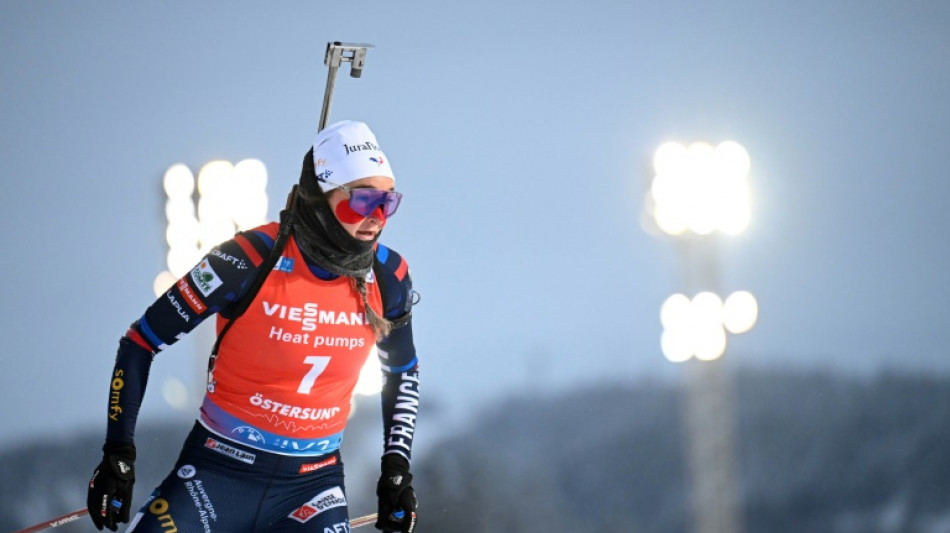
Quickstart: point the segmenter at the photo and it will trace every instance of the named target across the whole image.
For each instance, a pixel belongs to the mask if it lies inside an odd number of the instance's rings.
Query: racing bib
[[[220,345],[201,410],[201,421],[215,432],[257,448],[291,454],[323,454],[338,448],[350,409],[350,399],[362,368],[375,341],[361,298],[352,279],[343,276],[331,281],[321,280],[310,271],[292,236],[281,257],[247,310],[230,328]],[[367,283],[367,299],[376,311],[382,308],[378,288],[370,273]],[[218,333],[228,321],[219,316]]]

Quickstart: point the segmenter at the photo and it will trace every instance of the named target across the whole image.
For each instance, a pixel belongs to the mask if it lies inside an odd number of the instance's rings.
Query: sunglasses
[[[327,181],[322,182],[340,189],[342,189],[349,194],[349,205],[351,209],[362,216],[367,217],[382,205],[383,214],[388,218],[395,214],[401,201],[403,195],[398,192],[372,188],[353,188]]]

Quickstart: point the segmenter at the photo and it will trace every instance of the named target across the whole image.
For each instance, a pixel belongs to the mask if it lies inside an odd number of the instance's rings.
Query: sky
[[[421,301],[414,310],[414,328],[427,410],[456,424],[510,395],[568,393],[580,387],[679,378],[683,369],[663,359],[659,307],[667,296],[688,286],[676,241],[648,234],[639,223],[654,150],[664,142],[740,142],[751,155],[752,223],[744,233],[719,242],[722,291],[749,290],[759,299],[760,317],[751,332],[731,338],[725,359],[735,366],[816,368],[860,376],[888,370],[950,374],[948,202],[950,198],[950,5],[940,1],[662,2],[619,1],[345,2],[1,2],[0,10],[0,162],[4,207],[0,272],[3,364],[0,445],[105,425],[108,382],[118,339],[153,300],[152,280],[165,266],[163,173],[179,161],[196,172],[208,160],[258,158],[267,166],[271,217],[276,217],[317,129],[327,72],[322,60],[327,41],[372,43],[360,80],[340,71],[330,118],[367,121],[390,160],[405,200],[381,240],[407,258]],[[141,421],[183,415],[162,401],[161,385],[174,378],[197,384],[208,334],[199,333],[156,356]]]

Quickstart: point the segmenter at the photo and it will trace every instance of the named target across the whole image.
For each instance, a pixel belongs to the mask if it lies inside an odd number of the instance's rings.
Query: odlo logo
[[[177,533],[178,531],[177,527],[173,519],[169,513],[169,504],[164,498],[157,498],[148,507],[149,512],[157,517],[159,525],[162,529],[164,531],[168,533]]]

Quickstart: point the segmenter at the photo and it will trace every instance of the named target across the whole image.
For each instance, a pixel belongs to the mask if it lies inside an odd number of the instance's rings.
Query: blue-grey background
[[[664,360],[659,349],[659,306],[668,295],[684,288],[673,243],[647,235],[638,222],[653,151],[664,141],[739,141],[750,152],[755,204],[749,230],[723,243],[722,288],[751,290],[761,303],[760,321],[750,333],[731,339],[727,359],[742,365],[816,367],[853,375],[890,369],[947,374],[950,241],[947,237],[950,157],[950,4],[934,1],[677,2],[246,2],[3,2],[0,6],[0,169],[4,205],[0,267],[2,330],[0,444],[60,435],[104,423],[108,378],[118,338],[152,300],[152,279],[165,265],[162,173],[178,161],[196,170],[212,159],[258,158],[268,166],[272,217],[294,181],[317,124],[326,77],[323,50],[329,40],[374,43],[361,80],[340,73],[331,118],[368,121],[392,163],[405,201],[382,240],[407,256],[422,302],[415,310],[415,330],[430,413],[445,422],[421,427],[428,440],[459,425],[483,407],[511,394],[557,394],[595,383],[679,378],[680,369]],[[171,376],[196,384],[196,343],[188,340],[157,356],[142,419],[183,416],[164,403],[158,389]]]

